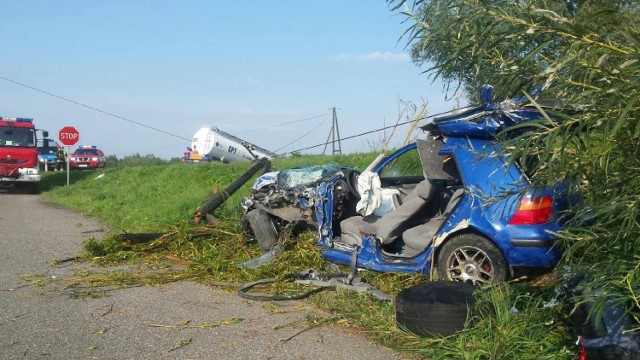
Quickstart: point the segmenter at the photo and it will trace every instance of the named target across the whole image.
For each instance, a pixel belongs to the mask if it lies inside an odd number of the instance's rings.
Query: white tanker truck
[[[213,126],[202,126],[193,136],[191,146],[186,149],[189,151],[184,153],[184,162],[198,162],[219,161],[226,163],[241,161],[252,161],[254,158],[246,147],[249,147],[253,153],[259,158],[265,157],[270,159],[276,156],[276,154],[265,149],[254,145],[223,131]]]

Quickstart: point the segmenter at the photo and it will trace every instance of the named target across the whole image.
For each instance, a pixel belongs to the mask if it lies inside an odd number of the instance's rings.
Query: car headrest
[[[436,191],[436,187],[427,179],[426,179],[417,184],[417,185],[415,189],[416,194],[421,198],[424,200],[428,200],[433,196]]]

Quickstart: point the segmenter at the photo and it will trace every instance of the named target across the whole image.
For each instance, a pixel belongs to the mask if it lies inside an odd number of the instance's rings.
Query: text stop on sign
[[[60,134],[60,138],[61,140],[65,139],[66,140],[77,141],[79,137],[79,134],[75,133],[62,133]]]
[[[68,126],[64,126],[59,132],[59,139],[62,144],[69,146],[76,144],[79,140],[79,132],[74,127]]]

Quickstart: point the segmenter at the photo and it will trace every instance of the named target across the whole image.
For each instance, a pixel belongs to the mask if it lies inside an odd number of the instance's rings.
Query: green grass
[[[272,277],[282,279],[285,275],[311,268],[323,270],[326,265],[316,245],[316,233],[306,233],[285,240],[286,250],[273,262],[252,271],[236,266],[261,254],[257,244],[246,241],[239,228],[239,219],[242,213],[240,199],[248,194],[253,179],[248,182],[221,207],[212,214],[222,222],[216,225],[191,223],[195,209],[205,201],[215,189],[223,189],[251,166],[247,163],[233,164],[178,164],[155,166],[110,168],[94,172],[71,172],[72,185],[67,187],[65,173],[44,173],[42,196],[100,220],[112,230],[103,240],[88,239],[85,244],[83,257],[104,265],[125,264],[137,265],[124,270],[110,270],[81,274],[75,280],[79,283],[77,294],[84,296],[83,288],[95,293],[96,288],[114,286],[156,285],[174,281],[190,280],[205,283],[218,282],[241,283]],[[311,296],[310,301],[330,315],[313,321],[321,324],[341,324],[364,334],[382,344],[421,357],[436,359],[452,359],[569,358],[567,347],[570,342],[563,326],[555,318],[552,310],[541,310],[542,297],[527,294],[532,288],[524,285],[507,285],[485,291],[471,326],[459,335],[445,339],[424,339],[399,329],[395,323],[395,308],[393,304],[377,302],[367,295],[343,290],[327,291]],[[377,154],[371,153],[336,157],[312,156],[297,156],[276,160],[272,167],[276,170],[308,164],[322,164],[333,161],[341,165],[364,169]],[[359,274],[375,287],[391,295],[424,279],[416,275],[379,273],[364,271]],[[135,244],[118,240],[117,233],[165,232],[165,236],[149,243]],[[308,288],[285,281],[277,281],[267,290],[274,294],[291,294],[305,292]],[[517,315],[510,312],[512,307],[519,308]]]

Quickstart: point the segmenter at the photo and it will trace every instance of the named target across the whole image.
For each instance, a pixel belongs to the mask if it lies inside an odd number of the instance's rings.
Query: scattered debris
[[[242,318],[231,318],[229,319],[219,320],[215,322],[211,323],[195,324],[191,324],[191,320],[187,320],[181,323],[173,325],[158,324],[152,323],[148,323],[144,325],[151,327],[172,328],[183,329],[192,328],[207,329],[214,328],[225,325],[231,325],[240,323],[245,320]]]
[[[176,263],[184,265],[188,265],[192,264],[192,262],[188,260],[183,259],[178,257],[177,256],[168,254],[169,255],[165,255],[165,257],[166,259]]]
[[[92,334],[103,334],[110,330],[110,328],[104,327],[103,327],[99,329]]]
[[[124,233],[116,235],[116,239],[123,241],[127,241],[134,244],[150,242],[159,239],[167,233],[153,232],[154,233]]]
[[[103,317],[111,313],[113,309],[114,303],[111,303],[108,310],[100,315],[102,317]]]
[[[179,345],[175,347],[168,350],[168,352],[170,352],[179,349],[188,345],[192,343],[193,337],[189,337],[191,338],[183,339],[181,340]]]
[[[54,265],[60,265],[64,263],[74,261],[80,258],[79,256],[72,256],[74,257],[69,257],[61,259],[57,259],[53,260]]]
[[[249,290],[259,285],[263,285],[275,282],[279,279],[273,278],[263,279],[248,283],[242,286],[238,289],[238,294],[241,298],[258,301],[273,301],[296,300],[303,299],[325,290],[334,290],[338,287],[357,292],[366,292],[381,301],[389,301],[393,302],[393,298],[363,281],[360,277],[355,277],[350,273],[339,272],[329,273],[319,273],[313,269],[308,270],[295,274],[291,274],[284,277],[285,280],[294,280],[295,284],[308,285],[314,285],[318,287],[304,293],[296,295],[257,295],[248,293]]]
[[[292,335],[284,339],[279,340],[283,343],[285,343],[291,340],[297,336],[307,331],[315,328],[321,325],[319,324],[321,323],[314,323],[310,325]]]

